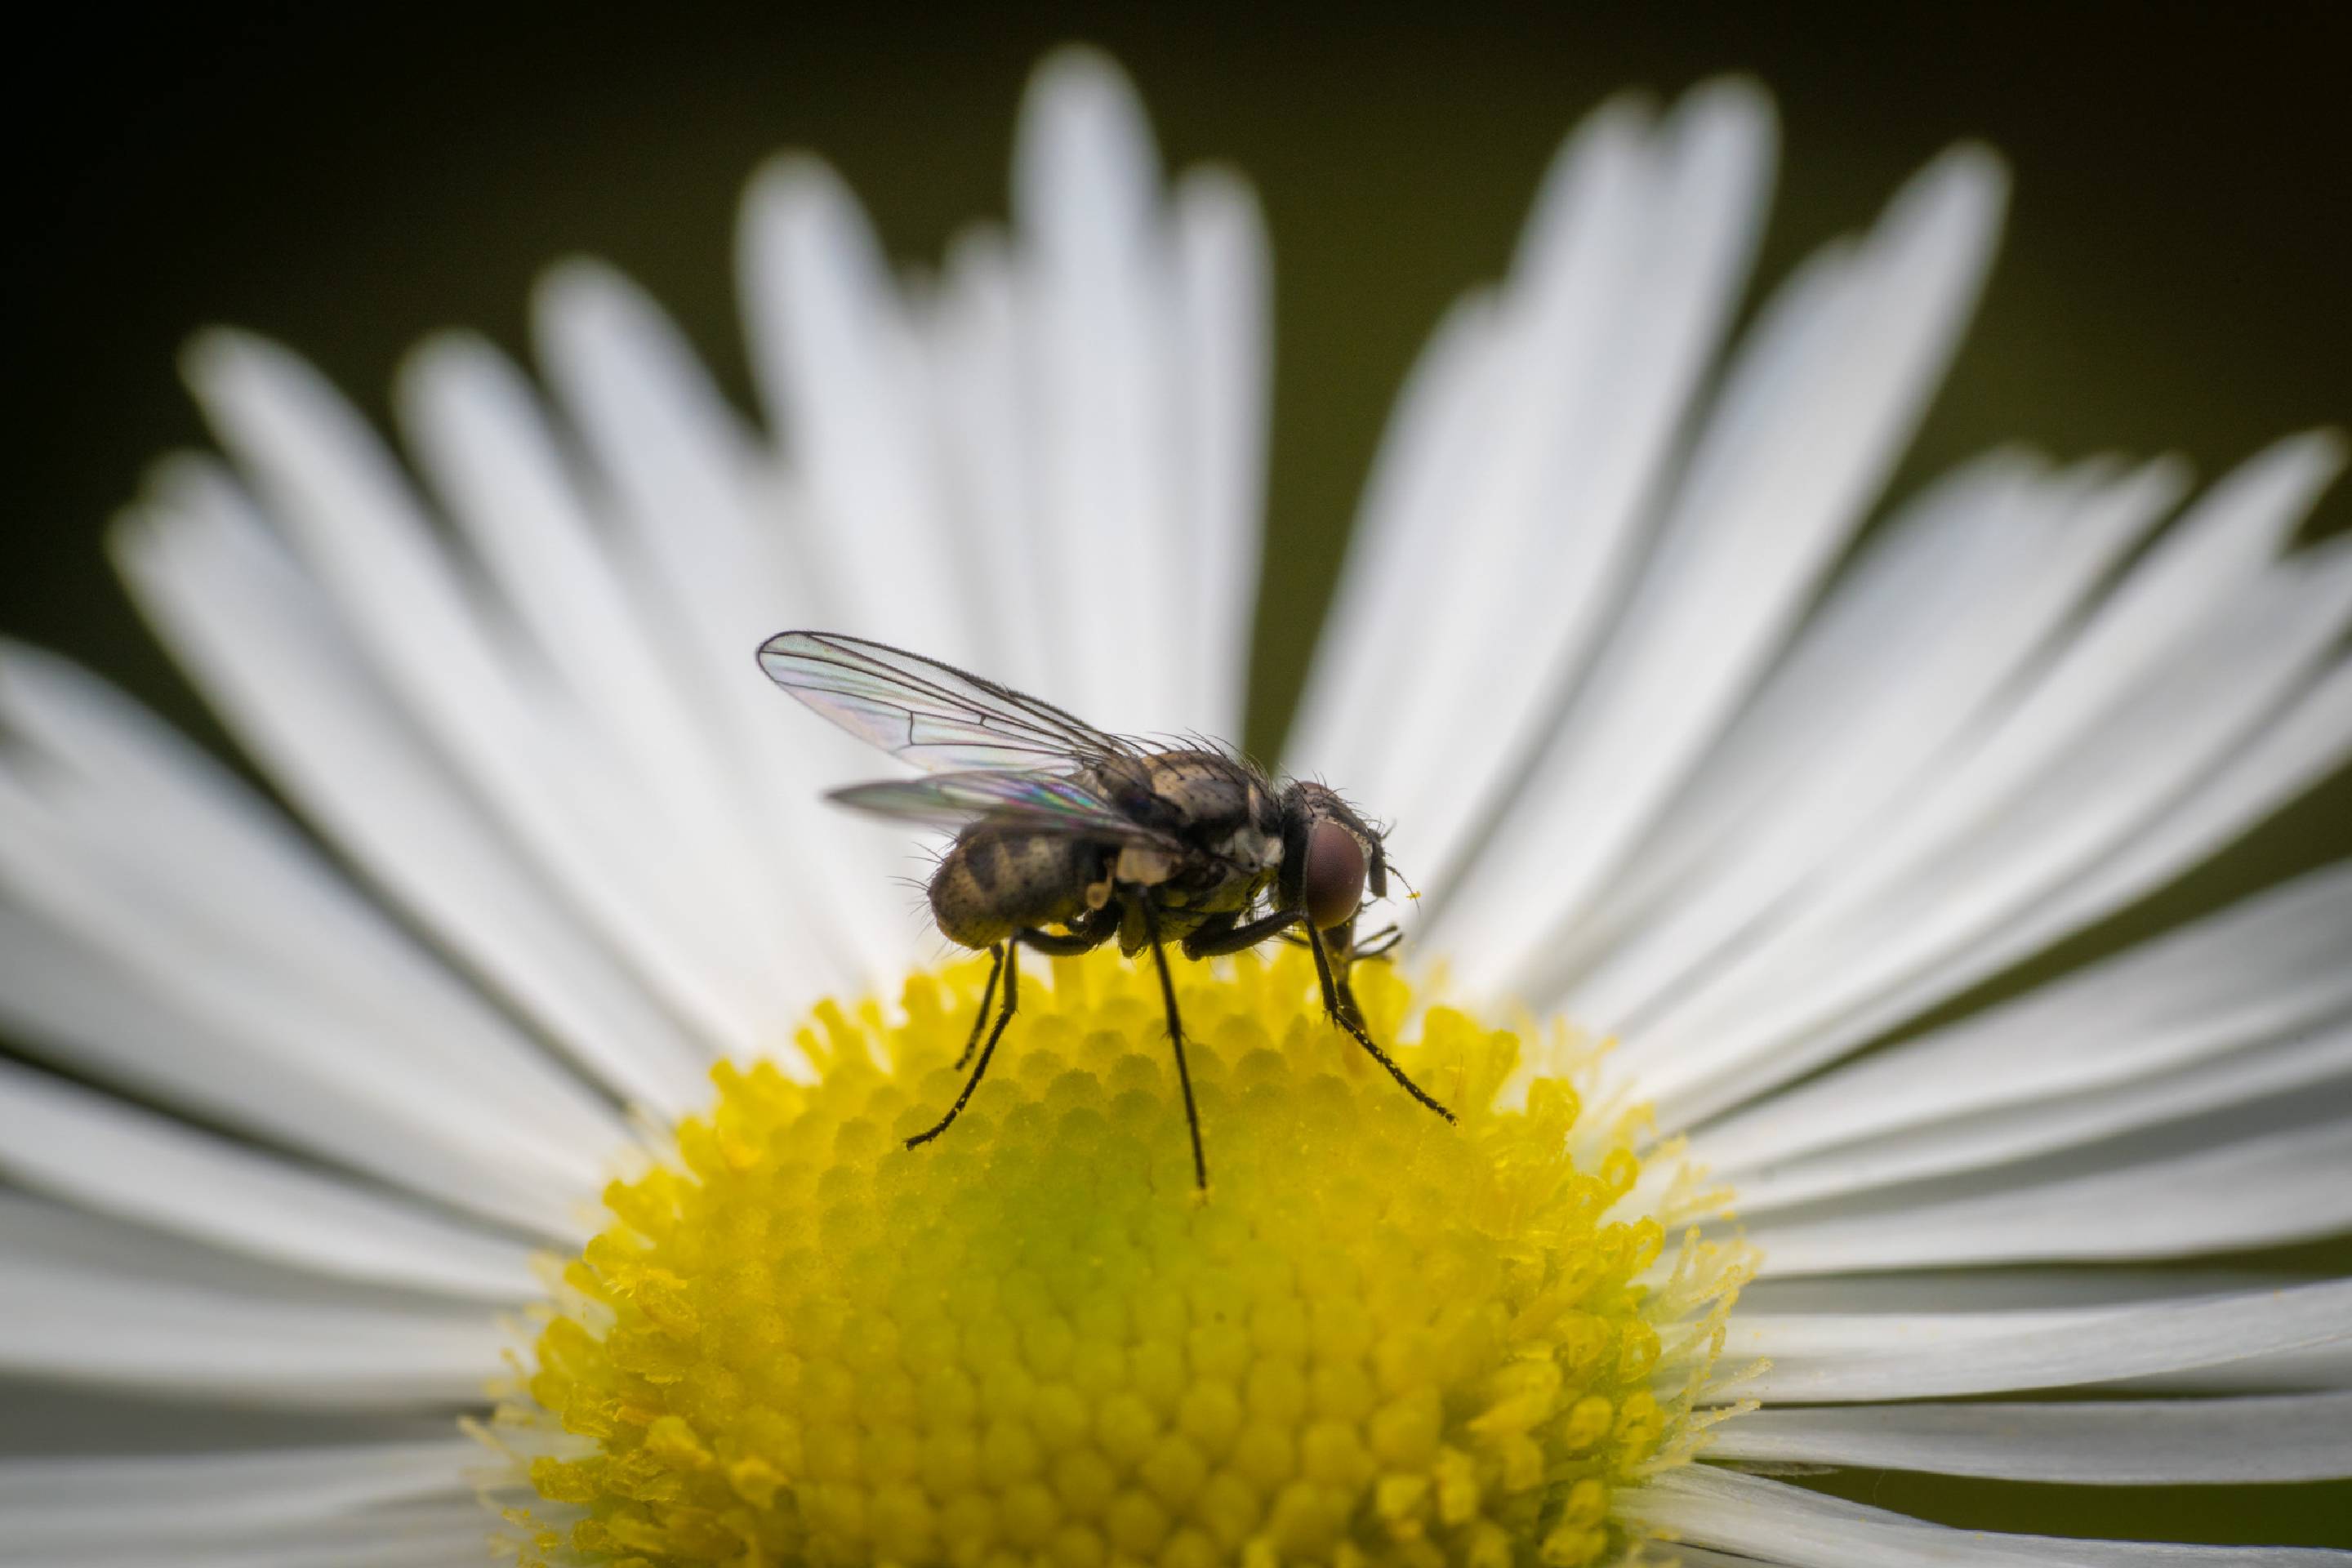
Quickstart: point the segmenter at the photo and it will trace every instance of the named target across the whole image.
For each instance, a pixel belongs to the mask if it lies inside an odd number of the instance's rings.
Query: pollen
[[[1461,1123],[1432,1116],[1322,1016],[1306,956],[1290,950],[1177,968],[1212,1186],[1196,1193],[1181,1100],[1151,968],[1105,953],[1053,963],[1050,984],[1024,983],[1021,1010],[969,1109],[937,1142],[905,1148],[949,1103],[986,967],[969,961],[909,979],[897,1005],[824,1005],[799,1042],[817,1070],[807,1082],[771,1064],[719,1067],[709,1113],[678,1126],[672,1155],[604,1194],[611,1224],[572,1262],[498,1430],[535,1498],[513,1512],[523,1563],[1014,1565],[1585,1564],[1637,1556],[1643,1543],[1615,1506],[1622,1491],[1689,1454],[1706,1417],[1693,1411],[1746,1261],[1690,1234],[1663,1260],[1672,1213],[1638,1212],[1647,1124],[1637,1109],[1587,1106],[1593,1049],[1566,1029],[1503,1031],[1446,1006],[1420,1006],[1387,965],[1360,965],[1357,985],[1373,1032]]]

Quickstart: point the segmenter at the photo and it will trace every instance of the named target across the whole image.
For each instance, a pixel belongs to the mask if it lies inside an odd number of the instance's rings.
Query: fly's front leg
[[[1183,940],[1182,947],[1186,957],[1194,960],[1239,952],[1281,934],[1304,920],[1299,910],[1273,913],[1246,923],[1236,923],[1238,917],[1223,916],[1206,921]]]
[[[1355,962],[1386,959],[1401,944],[1403,934],[1401,927],[1393,923],[1381,929],[1359,944],[1343,943],[1335,940],[1331,944],[1335,963],[1344,949],[1348,965]],[[1308,939],[1299,930],[1280,932],[1282,940],[1301,949],[1309,946]]]
[[[997,970],[1001,970],[1003,980],[1002,1006],[971,1073],[950,1109],[940,1121],[927,1131],[908,1139],[905,1145],[909,1151],[941,1135],[965,1107],[986,1071],[993,1053],[1017,1007],[1018,955],[1013,942],[999,943]],[[992,986],[996,976],[992,971]]]
[[[1148,894],[1138,894],[1136,900],[1144,931],[1151,950],[1162,994],[1167,1027],[1175,1056],[1187,1116],[1198,1190],[1206,1192],[1205,1163],[1197,1109],[1190,1079],[1179,1012],[1171,977],[1160,936],[1157,912]]]
[[[1335,1023],[1349,1034],[1417,1100],[1452,1124],[1457,1122],[1454,1113],[1422,1089],[1386,1052],[1370,1038],[1348,984],[1344,969],[1336,974],[1322,937],[1308,922],[1308,942],[1315,961],[1326,1011]]]
[[[1344,1010],[1361,1023],[1361,1012],[1356,1005],[1350,984],[1352,965],[1357,956],[1355,938],[1357,916],[1351,913],[1345,921],[1321,931],[1328,962],[1333,973],[1335,992]]]

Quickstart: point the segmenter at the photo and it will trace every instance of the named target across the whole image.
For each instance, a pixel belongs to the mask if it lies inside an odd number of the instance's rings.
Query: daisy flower
[[[1282,763],[1378,814],[1417,889],[1399,952],[1356,969],[1370,1027],[1460,1120],[1430,1117],[1326,1021],[1296,949],[1177,966],[1213,1184],[1198,1197],[1153,974],[1108,952],[1039,966],[997,1068],[945,1138],[902,1148],[947,1103],[987,963],[950,952],[908,900],[908,838],[822,802],[877,762],[761,680],[751,650],[783,627],[835,627],[952,660],[1122,731],[1238,736],[1261,536],[1268,257],[1248,188],[1219,170],[1163,183],[1139,108],[1107,61],[1070,52],[1042,68],[1020,122],[1010,227],[972,230],[934,275],[895,277],[842,184],[803,157],[761,172],[744,205],[740,270],[763,426],[731,412],[651,301],[597,265],[560,268],[536,300],[540,385],[477,338],[426,343],[400,381],[398,454],[293,354],[234,332],[198,341],[186,370],[226,453],[165,462],[117,534],[120,564],[150,619],[286,805],[265,798],[90,674],[22,646],[0,654],[0,1019],[32,1058],[0,1062],[1,1562],[176,1565],[529,1563],[2206,1563],[2267,1552],[1961,1531],[1801,1488],[1789,1471],[1852,1466],[2041,1482],[2170,1486],[2352,1476],[2352,1279],[2157,1268],[2352,1227],[2352,868],[2336,865],[1988,1005],[1950,1005],[2221,850],[2352,751],[2352,556],[2289,542],[2342,459],[2333,437],[2289,437],[2198,491],[2176,464],[1992,452],[1879,511],[1889,472],[1963,329],[1995,242],[2005,175],[1987,151],[1956,148],[1775,289],[1734,334],[1774,156],[1770,110],[1742,81],[1603,107],[1563,147],[1503,282],[1468,296],[1439,327],[1395,411]]]

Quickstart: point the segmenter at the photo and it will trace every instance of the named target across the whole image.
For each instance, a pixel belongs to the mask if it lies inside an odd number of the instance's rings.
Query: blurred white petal
[[[2109,1306],[1973,1313],[1744,1314],[1733,1323],[1727,1357],[1769,1357],[1769,1366],[1733,1384],[1731,1393],[1771,1402],[1847,1402],[1927,1398],[2105,1383],[2246,1363],[2312,1351],[2341,1352],[2352,1342],[2352,1282],[2340,1280],[2255,1292]]]
[[[2352,1473],[2352,1392],[2223,1400],[2141,1400],[2115,1404],[1999,1404],[1806,1408],[1755,1412],[1716,1430],[1708,1456],[1724,1460],[1830,1464],[2057,1483],[2104,1485],[2245,1484],[2326,1479]]]
[[[2346,1562],[2348,1554],[2323,1549],[2194,1546],[2000,1534],[1951,1529],[1827,1497],[1780,1482],[1706,1467],[1688,1467],[1662,1477],[1629,1505],[1640,1518],[1682,1540],[1738,1551],[1751,1541],[1775,1561],[1811,1568],[1892,1568],[1915,1563],[1958,1568],[2000,1564],[2065,1565],[2079,1568],[2293,1568]]]

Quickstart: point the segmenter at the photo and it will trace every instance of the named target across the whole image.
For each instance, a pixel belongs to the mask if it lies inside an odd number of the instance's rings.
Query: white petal
[[[1842,910],[1785,926],[1782,940],[1754,950],[1740,964],[1750,984],[1725,987],[1700,1011],[1665,1020],[1643,1036],[1643,1076],[1667,1125],[1687,1124],[1818,1064],[1830,1024],[2025,912],[2111,854],[2227,758],[2308,674],[2352,606],[2352,551],[2309,573],[2282,572],[2205,637],[2184,646],[2171,668],[2080,739],[2081,747],[2009,806],[2001,831],[1975,839],[1956,839],[1903,883]]]
[[[755,180],[745,198],[740,241],[744,306],[754,363],[777,439],[806,486],[811,519],[800,537],[817,557],[836,611],[830,625],[963,664],[981,652],[971,611],[979,601],[961,588],[973,570],[970,538],[949,523],[913,332],[874,236],[855,199],[832,171],[810,157],[780,158]]]
[[[352,654],[337,621],[223,475],[188,462],[161,472],[155,514],[128,518],[115,538],[119,562],[152,622],[248,752],[268,766],[274,780],[391,895],[479,964],[485,975],[521,1002],[604,1081],[664,1105],[663,1086],[686,1075],[694,1051],[542,885]]]
[[[2352,866],[2315,871],[2011,1000],[1873,1056],[1707,1127],[1700,1142],[1709,1167],[1727,1174],[1750,1171],[1859,1138],[1881,1137],[1944,1119],[2105,1088],[2195,1063],[2221,1051],[2308,1028],[2352,1004],[2352,975],[2340,960],[2352,942]]]
[[[94,1208],[299,1268],[360,1280],[495,1300],[527,1300],[539,1295],[525,1247],[176,1124],[48,1077],[0,1062],[0,1170],[25,1184]]]
[[[1706,1454],[1713,1459],[1830,1464],[2035,1481],[2108,1485],[2241,1484],[2326,1479],[2352,1474],[2352,1393],[2222,1400],[2144,1400],[2113,1404],[2069,1403],[1770,1409],[1752,1412],[1715,1428]]]
[[[730,963],[751,966],[747,1000],[770,1035],[789,1030],[823,976],[795,976],[790,957],[810,949],[809,923],[766,866],[764,847],[751,829],[757,789],[709,700],[691,680],[678,649],[664,642],[662,615],[642,577],[626,571],[610,520],[596,514],[586,485],[520,372],[487,342],[453,333],[427,342],[403,369],[398,405],[419,461],[516,616],[513,635],[573,713],[611,738],[604,767],[637,779],[646,803],[632,825],[659,858],[677,860],[713,918],[699,927],[702,938],[732,937]]]
[[[293,1071],[248,1042],[210,1027],[102,953],[0,901],[0,1020],[26,1051],[85,1074],[429,1196],[449,1206],[572,1244],[591,1233],[566,1206],[535,1192],[516,1192],[499,1164],[456,1155],[435,1128],[418,1127],[338,1078],[323,1081]]]
[[[1055,645],[1041,563],[1048,545],[1042,533],[1036,492],[1039,482],[1024,392],[1024,298],[1018,287],[1016,264],[1004,234],[992,227],[975,226],[952,245],[925,342],[933,361],[930,384],[958,527],[970,577],[966,592],[991,610],[976,618],[971,668],[1020,690],[1043,692],[1055,679]]]
[[[0,1564],[43,1568],[444,1568],[482,1561],[499,1525],[478,1500],[424,1500],[375,1507],[332,1517],[158,1542],[97,1541],[43,1548],[37,1556],[16,1559],[0,1547]]]
[[[641,812],[617,795],[611,761],[553,699],[546,682],[511,666],[396,468],[358,416],[313,370],[273,344],[218,332],[202,340],[188,353],[188,378],[226,442],[242,459],[273,517],[290,535],[361,654],[441,752],[488,805],[503,830],[641,974],[669,1001],[732,1045],[755,1036],[738,983],[712,955],[730,952],[724,932],[635,827]]]
[[[202,936],[210,961],[256,994],[289,995],[336,1009],[344,1028],[386,1035],[392,1050],[426,1055],[450,1081],[567,1139],[612,1140],[619,1128],[605,1108],[359,897],[278,815],[207,758],[106,683],[60,659],[0,643],[0,712],[19,742],[20,773],[45,835],[57,840],[78,888],[105,882],[146,913],[170,912]],[[217,918],[224,889],[235,891],[239,919],[226,923]]]
[[[0,1200],[0,1369],[53,1379],[137,1388],[242,1404],[389,1409],[477,1403],[499,1372],[510,1336],[481,1308],[337,1287],[68,1211],[20,1200]]]
[[[2022,925],[2022,939],[2040,946],[2092,922],[2206,858],[2315,784],[2352,755],[2352,658],[2339,658],[2285,704],[2282,711],[2179,803],[2111,859],[2065,889]],[[1971,953],[1970,974],[1990,970]],[[2006,941],[1995,958],[2017,950]],[[1947,994],[1955,982],[1942,981]]]
[[[2342,452],[2332,439],[2306,437],[2283,441],[2226,475],[2142,560],[1988,739],[1969,754],[1937,797],[1901,821],[1859,882],[1862,889],[1895,882],[1906,861],[1963,835],[1999,805],[2019,795],[2132,693],[2172,672],[2186,641],[2205,632],[2273,574],[2271,563],[2342,463]]]
[[[1844,577],[1646,842],[1546,965],[1547,975],[1578,978],[1563,1006],[1588,1027],[1638,1036],[1644,1013],[1660,1005],[1818,877],[1842,868],[1856,835],[1906,805],[1958,739],[2021,673],[2140,534],[2173,502],[2181,480],[2171,464],[2117,476],[2095,464],[2046,477],[2019,455],[2000,454],[1965,467],[1915,499]]]
[[[1601,342],[1637,289],[1637,267],[1661,184],[1646,110],[1631,100],[1617,100],[1588,118],[1555,158],[1507,285],[1497,299],[1489,366],[1463,391],[1475,395],[1477,430],[1452,457],[1444,500],[1403,526],[1443,534],[1455,562],[1526,563],[1519,571],[1443,571],[1415,584],[1415,621],[1434,628],[1479,626],[1481,637],[1400,637],[1393,627],[1353,648],[1326,638],[1314,677],[1377,690],[1387,732],[1426,738],[1434,755],[1454,752],[1454,727],[1464,711],[1494,716],[1478,751],[1507,758],[1525,746],[1526,712],[1513,722],[1511,705],[1556,698],[1554,659],[1538,652],[1554,635],[1573,642],[1589,601],[1629,544],[1633,510],[1614,495],[1580,507],[1591,468],[1618,456],[1594,441],[1609,408],[1603,382],[1614,365]],[[1373,762],[1381,747],[1359,734],[1328,757],[1308,752],[1293,762],[1339,779],[1416,827],[1415,859],[1428,858],[1450,834],[1432,831],[1422,808],[1433,769]],[[1532,581],[1559,598],[1532,621],[1502,614],[1500,607]],[[1494,666],[1515,667],[1518,679],[1492,690]],[[1488,786],[1479,779],[1456,792],[1482,795]],[[1325,699],[1310,685],[1308,706]]]
[[[2055,1150],[2074,1148],[2145,1127],[2313,1089],[2352,1077],[2352,1021],[2340,1021],[2328,1029],[2275,1043],[2250,1047],[2175,1073],[2151,1073],[2116,1088],[2038,1100],[2023,1106],[1946,1119],[1808,1158],[1777,1163],[1742,1178],[1738,1185],[1740,1214],[1750,1219],[1792,1205],[1853,1194],[1877,1192],[1926,1178],[2006,1164]]]
[[[2242,746],[2322,658],[2352,605],[2352,552],[2304,571],[2283,571],[2209,636],[2188,643],[2165,675],[2080,736],[2080,748],[2010,805],[1998,832],[1954,842],[1900,885],[1813,924],[1803,939],[1775,955],[1786,973],[1757,970],[1764,984],[1748,988],[1751,1011],[1738,1013],[1727,994],[1714,1006],[1717,1024],[1739,1016],[1754,1038],[1786,1037],[1840,1015],[1860,998],[1932,967],[1942,956],[1986,935],[2112,854]],[[1725,1090],[1697,1089],[1685,1098],[1659,1089],[1676,1102],[1668,1121],[1705,1114],[1735,1098]],[[1644,1038],[1662,1053],[1705,1026],[1696,1017],[1664,1023]],[[1696,1084],[1710,1070],[1695,1052],[1676,1057],[1674,1077]],[[1722,1046],[1710,1041],[1706,1057],[1738,1057],[1743,1047],[1731,1036]],[[1784,1077],[1805,1064],[1784,1060],[1775,1064]],[[1802,987],[1792,977],[1800,969],[1812,980]]]
[[[1643,1029],[1633,1052],[1668,1125],[1709,1113],[1819,1063],[1822,1032],[1851,1012],[1990,932],[2119,848],[2230,757],[2320,662],[2352,599],[2352,561],[2337,551],[2262,568],[2259,557],[2290,530],[2336,467],[2332,447],[2308,440],[2284,444],[2227,479],[2126,581],[2080,637],[1983,742],[1966,750],[1929,793],[1873,836],[1871,855],[1852,857],[1836,884]]]
[[[1952,1565],[2063,1564],[2077,1568],[2293,1568],[2352,1561],[2352,1554],[2322,1549],[2200,1546],[2001,1534],[1954,1529],[1831,1498],[1777,1481],[1700,1464],[1675,1469],[1622,1500],[1628,1516],[1695,1544],[1744,1551],[1752,1546],[1771,1559],[1808,1568],[1894,1568],[1911,1563]]]
[[[1846,790],[1852,763],[1874,763],[1885,751],[1917,748],[1916,732],[1947,717],[1945,703],[1911,702],[1912,724],[1897,728],[1882,716],[1895,693],[1935,692],[1936,655],[1945,645],[1968,640],[1979,658],[1949,661],[1966,669],[2004,664],[2003,653],[1979,647],[2004,589],[2041,575],[2041,543],[2084,487],[2063,481],[2031,453],[2006,449],[1988,454],[1938,479],[1904,504],[1826,591],[1822,604],[1630,858],[1549,959],[1555,972],[1580,977],[1570,1000],[1576,1017],[1613,1021],[1632,1009],[1613,994],[1641,988],[1616,972],[1661,967],[1666,961],[1643,948],[1666,948],[1685,966],[1709,954],[1749,919],[1769,887],[1742,900],[1708,882],[1761,882],[1747,863],[1768,858],[1794,860],[1790,807]],[[1684,939],[1641,926],[1661,917],[1669,927],[1700,915],[1718,935]],[[1854,737],[1876,731],[1880,745],[1865,748]],[[1598,960],[1600,976],[1581,973]]]
[[[1526,977],[1564,919],[1529,919],[1528,910],[1575,911],[1601,886],[1779,648],[1823,571],[1885,478],[1972,305],[1996,229],[2005,181],[1989,154],[1962,149],[1936,163],[1899,195],[1876,234],[1859,251],[1818,261],[1782,291],[1733,370],[1643,574],[1576,700],[1477,860],[1435,916],[1473,994]]]
[[[373,1103],[434,1158],[467,1166],[467,1179],[483,1186],[477,1205],[539,1226],[556,1226],[573,1200],[590,1191],[609,1142],[576,1148],[490,1094],[453,1094],[428,1054],[403,1052],[396,1038],[369,1026],[330,992],[249,984],[246,967],[220,952],[222,927],[142,900],[134,888],[99,874],[73,853],[74,846],[16,779],[0,772],[0,873],[22,898],[71,939],[119,963],[152,991],[207,1026],[208,1035],[245,1047],[251,1068],[286,1075],[324,1100]],[[550,1123],[565,1105],[552,1100]]]
[[[0,1463],[30,1458],[72,1458],[91,1460],[171,1458],[192,1454],[350,1446],[393,1446],[445,1439],[452,1434],[447,1413],[387,1412],[346,1413],[196,1404],[163,1395],[0,1375]]]
[[[118,1551],[138,1542],[152,1548],[341,1518],[363,1509],[446,1496],[472,1498],[467,1472],[483,1468],[489,1456],[475,1439],[449,1432],[430,1439],[392,1444],[352,1444],[228,1453],[178,1454],[136,1458],[42,1458],[0,1461],[0,1513],[8,1519],[7,1541],[0,1545],[0,1563],[28,1560],[16,1554],[105,1546]]]
[[[1434,754],[1517,762],[1532,753],[1607,625],[1648,530],[1700,376],[1714,357],[1749,265],[1769,183],[1774,133],[1769,106],[1748,83],[1729,80],[1697,89],[1641,151],[1622,207],[1563,214],[1557,223],[1544,209],[1566,195],[1555,185],[1532,216],[1517,271],[1559,298],[1507,301],[1513,383],[1503,389],[1488,452],[1470,477],[1461,507],[1497,511],[1505,536],[1482,545],[1458,512],[1443,524],[1457,560],[1514,563],[1502,571],[1453,571],[1447,580],[1483,587],[1475,603],[1447,602],[1444,586],[1423,593],[1424,625],[1479,628],[1478,635],[1430,639],[1433,658],[1419,662],[1397,683],[1397,698],[1423,707],[1390,715],[1394,732],[1425,737]],[[1412,853],[1437,874],[1458,862],[1471,837],[1501,806],[1506,776],[1421,767],[1391,810],[1412,827]],[[1446,663],[1448,649],[1477,650],[1471,663]]]
[[[1461,408],[1438,421],[1402,409],[1382,454],[1383,468],[1421,469],[1439,482],[1374,489],[1304,696],[1292,763],[1338,778],[1410,826],[1411,858],[1435,867],[1454,859],[1508,776],[1401,765],[1388,737],[1413,734],[1435,752],[1516,763],[1533,746],[1608,616],[1609,603],[1637,552],[1673,439],[1747,270],[1769,174],[1773,136],[1769,108],[1746,82],[1717,82],[1696,91],[1654,132],[1633,102],[1614,102],[1587,120],[1557,157],[1496,310],[1482,372],[1446,389]],[[1401,531],[1438,544],[1448,563],[1493,562],[1503,570],[1412,572],[1429,547],[1383,548],[1381,536]],[[1431,629],[1424,638],[1396,636],[1405,623]]]
[[[2337,1342],[2321,1347],[2280,1352],[2231,1363],[2112,1380],[2100,1385],[2105,1390],[2121,1394],[2233,1394],[2352,1389],[2352,1342]]]
[[[1053,609],[1047,634],[1058,682],[1042,693],[1108,729],[1138,733],[1168,730],[1181,697],[1169,666],[1195,629],[1178,625],[1178,611],[1195,603],[1199,564],[1181,546],[1170,504],[1180,482],[1167,434],[1175,427],[1174,329],[1159,203],[1159,159],[1132,87],[1109,60],[1088,49],[1064,49],[1038,68],[1022,112],[1013,166],[1013,205],[1022,258],[1019,307],[1027,339],[1022,399],[1032,414],[1043,551],[1036,562]]]
[[[2239,1269],[2099,1265],[2073,1268],[2042,1267],[2000,1270],[1959,1269],[1885,1275],[1796,1278],[1750,1282],[1738,1298],[1741,1310],[1765,1315],[1817,1313],[1946,1314],[2184,1300],[2199,1296],[2267,1291],[2309,1282],[2298,1277]]]
[[[541,283],[535,322],[543,366],[583,437],[624,529],[624,558],[662,609],[662,637],[689,666],[756,779],[757,823],[782,888],[823,913],[811,921],[812,952],[780,956],[810,982],[809,995],[846,984],[895,988],[919,945],[922,927],[908,918],[888,876],[914,865],[904,834],[853,820],[820,802],[820,791],[873,772],[872,752],[781,697],[757,668],[752,651],[776,630],[828,625],[834,605],[814,569],[810,515],[774,465],[727,410],[677,331],[634,285],[600,267],[574,262]]]
[[[1255,193],[1237,175],[1213,170],[1186,174],[1176,186],[1172,205],[1178,442],[1174,468],[1186,501],[1177,530],[1179,552],[1190,558],[1195,584],[1194,605],[1177,620],[1197,639],[1171,662],[1192,689],[1161,726],[1181,725],[1239,742],[1243,734],[1263,537],[1266,426],[1271,378],[1269,243]]]
[[[1784,1370],[1810,1372],[1822,1357],[1910,1351],[1946,1340],[2005,1343],[2042,1325],[2071,1334],[2080,1330],[2084,1314],[2126,1308],[2162,1307],[2230,1297],[2250,1300],[2310,1285],[2310,1279],[2222,1268],[2105,1265],[2077,1268],[2035,1267],[1866,1276],[1794,1277],[1752,1282],[1739,1297],[1740,1317],[1757,1331],[1733,1347],[1769,1342]],[[2258,1347],[2252,1354],[2094,1380],[2080,1386],[2117,1393],[2238,1395],[2268,1393],[2352,1390],[2352,1337],[2314,1344]],[[1958,1393],[1997,1392],[1969,1386]]]
[[[1408,374],[1381,442],[1284,753],[1285,767],[1296,774],[1338,781],[1370,802],[1403,784],[1413,773],[1391,742],[1384,713],[1395,678],[1394,658],[1421,639],[1402,635],[1418,625],[1420,595],[1427,584],[1446,580],[1450,555],[1444,531],[1429,524],[1459,491],[1458,475],[1479,449],[1500,368],[1499,303],[1485,290],[1459,300],[1442,320]]]
[[[2337,1280],[2259,1292],[2118,1306],[1967,1314],[1735,1314],[1721,1365],[1734,1368],[1753,1356],[1770,1357],[1769,1366],[1730,1385],[1729,1394],[1777,1403],[1918,1399],[2112,1382],[2202,1368],[2220,1369],[2352,1343],[2352,1281]]]
[[[2352,755],[2352,658],[2340,658],[2188,793],[2105,861],[2055,890],[1967,948],[1952,953],[1808,1041],[1801,1054],[1806,1060],[1830,1060],[2126,905],[2198,864],[2325,778]],[[1785,1079],[1778,1071],[1746,1077],[1743,1087],[1751,1094]]]
[[[1763,1274],[1828,1273],[2042,1260],[2180,1258],[2307,1240],[2352,1227],[2352,1119],[2331,1125],[2265,1133],[2212,1148],[2077,1176],[2038,1177],[2028,1168],[1992,1191],[1938,1200],[1933,1184],[1914,1203],[1898,1193],[1866,1213],[1817,1219],[1791,1217],[1755,1224],[1749,1237],[1763,1252]]]

